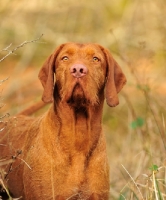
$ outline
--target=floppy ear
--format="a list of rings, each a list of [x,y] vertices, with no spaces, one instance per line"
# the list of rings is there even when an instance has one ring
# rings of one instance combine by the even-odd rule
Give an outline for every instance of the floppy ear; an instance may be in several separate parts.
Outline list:
[[[53,100],[53,96],[54,80],[55,64],[56,58],[58,54],[64,45],[64,44],[60,46],[59,46],[52,55],[50,55],[43,65],[40,71],[38,76],[42,84],[44,89],[42,97],[43,102],[48,103],[52,102]]]
[[[114,107],[119,104],[118,93],[119,93],[126,82],[126,78],[117,62],[114,60],[112,56],[108,50],[104,49],[105,57],[106,55],[107,69],[107,76],[105,89],[106,97],[106,101],[109,106]]]

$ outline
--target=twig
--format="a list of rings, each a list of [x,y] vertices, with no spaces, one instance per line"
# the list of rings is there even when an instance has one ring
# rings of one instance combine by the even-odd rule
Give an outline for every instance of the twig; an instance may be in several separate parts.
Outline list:
[[[137,185],[143,188],[147,188],[147,185],[141,184],[142,183],[137,183]],[[148,186],[148,189],[153,192],[154,192],[154,189]],[[162,193],[161,193],[163,197],[166,197],[166,194]],[[157,192],[158,194],[158,191]]]
[[[9,191],[8,190],[5,185],[2,179],[0,179],[0,184],[4,189],[9,197],[10,197]],[[12,198],[8,198],[10,199]]]
[[[7,77],[6,79],[0,80],[0,85],[2,85],[2,83],[3,83],[7,80],[9,79]]]
[[[133,178],[129,173],[125,167],[121,164],[124,169],[131,179],[136,187],[141,196],[141,199],[144,200],[143,196],[138,186],[137,185],[137,184],[134,180]]]
[[[10,115],[11,114],[7,113],[2,116],[0,116],[0,120],[6,117],[9,117]],[[1,124],[3,122],[1,121],[0,121]]]
[[[0,167],[4,165],[6,165],[14,162],[14,160],[12,159],[9,159],[5,160],[0,160]]]
[[[0,51],[8,51],[8,49],[12,46],[12,42],[11,44],[7,46],[7,47]]]
[[[74,194],[65,200],[70,200],[72,198],[77,195],[79,195],[79,193],[75,193],[77,194]]]
[[[7,174],[6,172],[5,179],[6,179],[9,174],[12,170],[13,163],[18,157],[22,152],[21,150],[18,150],[16,155],[14,156],[12,156],[11,160],[12,158],[13,162],[10,162],[9,168]]]
[[[19,200],[23,197],[22,196],[18,198],[13,198],[11,197],[9,192],[2,179],[0,177],[0,184],[3,188],[7,194],[9,198],[7,199],[10,200]]]
[[[25,163],[26,164],[28,168],[32,170],[32,169],[28,163],[26,162],[25,162],[26,161],[20,158],[17,159],[19,159]]]
[[[9,55],[13,54],[15,51],[24,46],[27,44],[32,43],[34,43],[41,39],[41,37],[44,35],[42,34],[41,36],[33,40],[29,41],[25,41],[13,49],[12,50],[8,50],[11,46],[13,44],[11,44],[1,51],[7,51],[8,53],[8,54],[4,56],[4,57],[0,59],[0,63],[1,62],[6,59]]]
[[[153,170],[153,183],[154,187],[155,195],[156,200],[159,200],[158,197],[157,193],[158,195],[156,183],[155,172]]]

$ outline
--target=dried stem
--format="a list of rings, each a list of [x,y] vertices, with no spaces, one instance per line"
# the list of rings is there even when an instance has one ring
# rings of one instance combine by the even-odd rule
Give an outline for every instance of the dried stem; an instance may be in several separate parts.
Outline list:
[[[137,189],[139,193],[142,200],[144,200],[143,196],[138,186],[137,185],[137,184],[134,180],[133,178],[129,173],[125,167],[121,164],[121,165],[126,172],[129,176],[133,182]]]
[[[25,41],[13,49],[12,50],[8,49],[13,45],[11,44],[2,50],[0,51],[7,51],[8,53],[8,54],[4,56],[4,57],[0,59],[0,63],[1,62],[6,59],[9,55],[13,54],[15,51],[24,46],[27,44],[32,43],[34,43],[40,40],[43,35],[43,33],[41,36],[33,40],[29,41]]]

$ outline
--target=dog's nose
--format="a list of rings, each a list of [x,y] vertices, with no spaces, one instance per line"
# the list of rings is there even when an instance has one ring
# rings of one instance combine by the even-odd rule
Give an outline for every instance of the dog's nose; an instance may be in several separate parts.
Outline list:
[[[87,67],[81,64],[76,64],[72,66],[71,65],[70,71],[73,76],[77,78],[78,78],[82,77],[86,75],[88,70]]]

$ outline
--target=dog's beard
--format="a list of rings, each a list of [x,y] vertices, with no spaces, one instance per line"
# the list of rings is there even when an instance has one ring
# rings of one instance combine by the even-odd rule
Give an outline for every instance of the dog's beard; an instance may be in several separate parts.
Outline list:
[[[67,101],[67,103],[73,107],[78,107],[76,108],[84,107],[88,106],[89,102],[89,101],[86,97],[84,91],[82,87],[78,82],[74,87],[70,97]]]
[[[80,81],[81,82],[75,81],[73,81],[65,85],[65,87],[61,87],[61,84],[56,84],[54,90],[54,98],[55,100],[57,96],[61,102],[67,103],[70,106],[77,108],[83,107],[87,107],[91,105],[93,106],[99,104],[98,91],[96,94],[94,87],[88,85],[88,89],[86,84]]]

